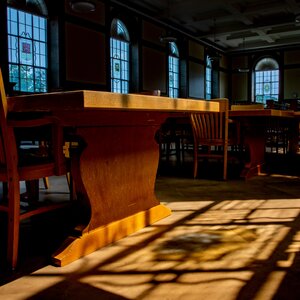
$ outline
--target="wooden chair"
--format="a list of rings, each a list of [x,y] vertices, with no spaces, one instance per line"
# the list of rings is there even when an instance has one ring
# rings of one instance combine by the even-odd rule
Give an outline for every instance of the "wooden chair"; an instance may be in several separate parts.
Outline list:
[[[190,116],[194,140],[194,168],[193,175],[195,179],[198,171],[198,163],[200,159],[223,159],[223,180],[227,179],[228,150],[228,145],[238,145],[239,141],[238,132],[237,136],[229,138],[229,125],[228,110],[229,106],[228,99],[221,98],[210,100],[211,101],[218,101],[220,106],[219,112],[208,112],[194,113]]]
[[[43,203],[39,200],[29,204],[25,211],[21,211],[20,204],[20,182],[25,181],[27,182],[41,179],[50,176],[66,174],[65,160],[63,154],[63,136],[62,129],[54,118],[50,116],[32,119],[22,119],[16,120],[8,118],[7,102],[1,70],[0,68],[0,87],[1,91],[0,112],[0,181],[7,184],[7,199],[3,199],[0,203],[0,213],[7,213],[7,260],[10,268],[15,269],[17,265],[18,255],[19,233],[20,222],[25,219],[40,214],[55,210],[66,205],[68,203]],[[24,131],[24,135],[30,129],[32,134],[34,127],[38,130],[43,130],[48,127],[51,134],[51,141],[49,149],[49,155],[44,155],[40,156],[25,149],[21,149],[16,141],[16,129],[20,137]]]

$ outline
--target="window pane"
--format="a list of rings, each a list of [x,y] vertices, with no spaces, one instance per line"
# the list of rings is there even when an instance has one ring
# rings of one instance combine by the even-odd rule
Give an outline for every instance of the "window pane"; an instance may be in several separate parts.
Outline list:
[[[18,39],[16,37],[12,36],[8,37],[8,45],[9,61],[13,63],[17,63],[18,61]]]
[[[46,31],[42,29],[40,29],[39,34],[40,34],[39,39],[40,40],[44,42],[46,41]]]
[[[11,22],[10,25],[9,29],[10,27],[10,33],[13,35],[17,35],[18,33],[18,26],[16,22]]]
[[[23,91],[30,92],[34,92],[34,81],[33,72],[33,68],[28,66],[21,66],[20,68],[20,72],[21,90]]]
[[[33,63],[33,48],[32,41],[27,39],[22,39],[22,38],[18,41],[20,41],[19,48],[20,63],[23,64],[32,65]]]
[[[25,13],[21,11],[18,11],[19,19],[19,24],[25,24]]]
[[[33,30],[33,37],[35,40],[39,40],[39,29],[36,27],[34,27]]]
[[[41,19],[37,16],[33,16],[33,26],[38,28],[39,26],[39,19]]]
[[[26,32],[25,25],[23,24],[19,24],[19,30],[20,36],[26,37]]]
[[[28,25],[31,29],[32,25],[32,18],[31,14],[27,13],[25,15],[25,21],[26,25]]]
[[[35,91],[38,92],[46,92],[47,90],[47,75],[45,69],[35,69]]]
[[[18,87],[19,90],[19,67],[20,66],[11,64],[10,66],[9,64],[9,81],[13,83],[17,83],[18,84],[14,87]]]
[[[45,32],[46,30],[47,23],[46,25],[46,19],[45,18],[41,18],[40,16],[39,20],[40,24],[40,28],[44,30]]]
[[[13,20],[13,22],[17,22],[18,20],[18,16],[17,11],[16,9],[8,8],[8,20],[12,22]]]

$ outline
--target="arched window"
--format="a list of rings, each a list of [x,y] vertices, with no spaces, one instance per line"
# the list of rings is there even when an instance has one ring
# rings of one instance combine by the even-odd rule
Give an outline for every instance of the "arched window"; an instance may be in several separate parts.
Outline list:
[[[175,43],[173,42],[169,42],[169,49],[168,66],[169,72],[168,70],[169,82],[169,97],[176,98],[180,97],[179,96],[179,52],[177,47]]]
[[[130,40],[128,31],[126,27],[123,22],[118,19],[113,19],[111,26],[110,51],[111,73],[111,91],[119,93],[129,93],[129,54]]]
[[[14,90],[22,92],[27,92],[31,93],[38,92],[47,92],[47,70],[48,66],[47,49],[47,20],[44,15],[48,12],[43,1],[34,0],[30,0],[25,2],[30,10],[39,11],[39,15],[11,7],[8,1],[7,14],[8,53],[9,81],[15,84]]]
[[[266,104],[266,100],[273,100],[278,101],[279,95],[279,65],[277,61],[273,58],[267,57],[268,58],[263,58],[256,63],[255,68],[254,74],[255,90],[254,88],[255,96],[255,102],[260,103]]]
[[[205,77],[206,93],[205,98],[207,99],[211,99],[212,97],[212,61],[211,59],[207,54],[206,59],[206,79]]]

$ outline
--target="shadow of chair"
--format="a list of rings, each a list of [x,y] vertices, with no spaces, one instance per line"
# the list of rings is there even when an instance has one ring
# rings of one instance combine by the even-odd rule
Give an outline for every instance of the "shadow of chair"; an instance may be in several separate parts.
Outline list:
[[[20,182],[24,181],[28,182],[35,181],[51,176],[66,174],[66,170],[65,159],[63,153],[63,133],[62,128],[56,119],[50,116],[46,116],[42,118],[27,119],[12,119],[8,118],[8,113],[7,102],[1,70],[0,71],[0,87],[1,91],[0,112],[0,181],[4,183],[7,187],[7,197],[3,198],[0,204],[0,212],[7,214],[7,257],[8,267],[12,269],[16,269],[18,258],[19,238],[20,222],[25,219],[64,207],[69,203],[69,201],[52,203],[39,201],[39,198],[29,199],[25,209],[21,209]],[[47,132],[51,135],[51,139],[46,148],[48,152],[42,154],[37,151],[20,147],[16,137],[16,132],[18,132],[18,138],[22,139],[22,132],[26,140],[28,130],[32,135],[35,131],[44,133],[43,137],[45,138]]]
[[[229,106],[228,99],[221,98],[219,99],[213,99],[209,101],[219,101],[219,112],[206,112],[192,113],[190,117],[193,132],[194,144],[194,160],[193,175],[196,179],[198,172],[198,164],[200,159],[223,159],[223,180],[227,180],[228,150],[228,146],[239,146],[239,127],[236,123],[236,130],[234,135],[229,136],[229,124],[234,121],[229,120],[228,114]]]

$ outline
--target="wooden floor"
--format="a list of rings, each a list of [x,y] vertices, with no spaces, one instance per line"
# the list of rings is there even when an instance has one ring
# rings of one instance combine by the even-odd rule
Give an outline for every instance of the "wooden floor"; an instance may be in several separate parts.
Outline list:
[[[192,179],[192,162],[188,157],[184,162],[178,163],[173,159],[161,162],[155,186],[157,197],[173,211],[172,215],[157,223],[71,264],[63,268],[53,267],[50,263],[51,254],[72,229],[72,212],[66,211],[55,213],[23,223],[21,229],[20,266],[14,273],[8,272],[4,267],[4,248],[1,244],[0,267],[0,299],[155,299],[203,299],[207,300],[260,299],[300,299],[300,183],[299,158],[269,156],[263,174],[246,181],[239,178],[240,165],[234,164],[229,169],[229,179],[225,182],[220,180],[216,175],[219,168],[218,164],[203,167],[198,179]],[[41,196],[51,201],[52,197],[64,199],[69,195],[64,177],[51,179],[49,191],[41,189]],[[62,224],[64,231],[59,229]]]

